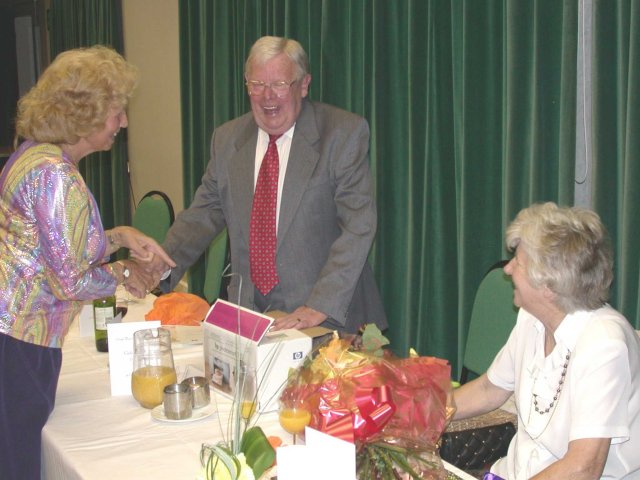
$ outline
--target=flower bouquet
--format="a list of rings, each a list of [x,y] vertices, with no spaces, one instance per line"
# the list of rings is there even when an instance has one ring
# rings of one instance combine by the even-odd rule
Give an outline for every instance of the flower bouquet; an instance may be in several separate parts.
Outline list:
[[[437,442],[453,412],[451,396],[450,369],[448,362],[437,358],[413,355],[404,359],[394,357],[391,352],[382,348],[388,341],[374,325],[367,325],[361,337],[340,338],[335,334],[329,343],[319,348],[315,357],[307,359],[301,368],[291,373],[280,399],[283,406],[301,405],[311,413],[310,427],[356,444],[357,473],[359,479],[446,479],[447,475],[438,454]]]

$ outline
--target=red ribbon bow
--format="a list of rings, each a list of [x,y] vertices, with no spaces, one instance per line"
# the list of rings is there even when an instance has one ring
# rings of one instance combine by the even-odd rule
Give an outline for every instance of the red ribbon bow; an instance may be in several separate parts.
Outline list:
[[[341,439],[354,443],[354,439],[363,440],[380,431],[391,418],[396,411],[396,407],[391,397],[391,389],[385,385],[380,387],[368,388],[358,388],[355,393],[355,401],[356,405],[352,410],[346,409],[334,409],[326,410],[323,414],[321,425],[321,431]]]

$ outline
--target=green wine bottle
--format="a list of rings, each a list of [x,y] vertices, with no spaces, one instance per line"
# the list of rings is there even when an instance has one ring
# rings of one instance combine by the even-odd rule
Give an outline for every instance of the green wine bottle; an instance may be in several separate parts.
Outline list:
[[[116,299],[115,295],[93,300],[94,324],[95,340],[97,351],[102,352],[108,352],[108,345],[107,324],[111,323],[116,315]]]

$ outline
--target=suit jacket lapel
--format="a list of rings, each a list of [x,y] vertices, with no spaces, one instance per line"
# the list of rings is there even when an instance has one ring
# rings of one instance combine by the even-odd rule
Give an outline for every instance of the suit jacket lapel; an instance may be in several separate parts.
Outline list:
[[[304,98],[300,115],[297,120],[289,156],[287,170],[284,182],[280,210],[277,240],[279,248],[291,224],[319,158],[319,153],[317,145],[320,139],[316,124],[313,105]]]
[[[257,135],[258,131],[257,126],[253,122],[253,128],[248,128],[243,131],[236,141],[235,145],[237,150],[230,161],[230,178],[232,203],[236,208],[240,226],[242,229],[243,236],[248,242],[254,184],[255,155],[257,140]]]

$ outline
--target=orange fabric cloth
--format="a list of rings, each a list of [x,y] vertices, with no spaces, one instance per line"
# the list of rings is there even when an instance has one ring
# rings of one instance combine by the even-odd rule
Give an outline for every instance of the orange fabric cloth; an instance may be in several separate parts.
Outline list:
[[[199,326],[209,310],[210,306],[205,300],[195,295],[187,293],[172,292],[158,297],[154,302],[153,307],[145,316],[145,320],[160,320],[162,325],[176,325]]]

